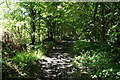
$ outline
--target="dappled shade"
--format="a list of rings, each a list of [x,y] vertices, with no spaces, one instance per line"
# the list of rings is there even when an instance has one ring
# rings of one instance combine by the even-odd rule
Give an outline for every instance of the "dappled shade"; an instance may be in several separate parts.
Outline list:
[[[14,2],[16,3],[8,2],[3,2],[0,6],[0,19],[2,26],[1,30],[4,32],[0,36],[3,36],[0,39],[0,44],[2,44],[2,73],[2,79],[5,80],[20,80],[18,79],[25,80],[29,79],[32,80],[36,79],[39,80],[120,80],[120,14],[119,16],[120,10],[120,2],[113,3],[91,2],[82,3],[72,2],[68,3],[64,2],[48,2],[50,3],[44,2]]]

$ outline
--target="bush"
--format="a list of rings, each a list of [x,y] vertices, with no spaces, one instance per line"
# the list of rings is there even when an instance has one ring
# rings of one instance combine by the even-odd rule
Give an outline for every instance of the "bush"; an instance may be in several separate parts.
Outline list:
[[[111,46],[106,44],[102,45],[101,45],[98,43],[93,43],[82,41],[78,41],[78,42],[74,44],[74,48],[73,49],[76,55],[75,55],[73,63],[74,67],[78,70],[82,72],[80,73],[87,72],[85,73],[89,74],[90,77],[94,79],[106,79],[119,80],[119,77],[120,75],[117,74],[120,72],[120,69],[119,64],[120,64],[118,55],[119,51],[118,53],[119,48],[115,48]]]
[[[26,52],[17,53],[17,54],[13,59],[13,61],[16,61],[14,62],[19,64],[18,65],[24,68],[26,67],[30,67],[28,68],[32,67],[33,62],[39,59],[42,59],[44,53],[40,50],[34,51],[35,50]]]
[[[88,42],[79,40],[74,44],[73,45],[73,49],[74,53],[73,51],[74,54],[78,54],[78,55],[83,53],[87,51],[96,51],[94,52],[106,51],[112,53],[110,52],[115,51],[115,47],[114,49],[113,46],[106,44],[102,44],[95,42]]]
[[[27,50],[27,51],[16,52],[15,55],[16,53],[16,55],[12,57],[4,56],[3,59],[3,67],[4,65],[3,70],[3,74],[6,78],[9,77],[7,78],[13,77],[11,78],[16,77],[14,78],[20,77],[21,78],[22,77],[29,76],[29,71],[35,67],[35,61],[36,61],[43,58],[45,53],[45,50],[39,47],[40,48],[35,48],[35,50],[32,50],[30,45]],[[7,55],[11,54],[9,53],[5,54]],[[16,75],[11,75],[14,74]]]
[[[117,57],[114,55],[110,55],[110,54],[106,52],[102,52],[96,53],[87,52],[83,54],[80,56],[78,56],[74,57],[74,59],[73,63],[74,67],[79,69],[80,71],[80,69],[84,72],[90,73],[88,74],[93,78],[108,78],[112,79],[117,80],[118,76],[117,74],[120,70],[120,68],[118,64],[117,66],[115,62],[113,62],[113,58]],[[94,55],[91,56],[90,53]]]

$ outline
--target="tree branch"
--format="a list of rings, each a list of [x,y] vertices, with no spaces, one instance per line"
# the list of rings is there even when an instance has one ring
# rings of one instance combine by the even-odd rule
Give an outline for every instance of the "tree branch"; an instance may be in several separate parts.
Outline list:
[[[7,6],[11,11],[11,9],[8,4],[7,1],[8,0],[5,1]]]

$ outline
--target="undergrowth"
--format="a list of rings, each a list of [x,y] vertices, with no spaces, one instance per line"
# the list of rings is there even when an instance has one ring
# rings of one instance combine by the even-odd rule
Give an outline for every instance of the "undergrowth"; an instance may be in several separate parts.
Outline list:
[[[76,73],[76,74],[80,74],[85,73],[89,75],[92,79],[102,79],[102,80],[106,79],[115,80],[119,80],[120,74],[119,75],[120,71],[120,61],[119,56],[120,58],[119,52],[120,54],[120,48],[115,47],[111,45],[105,44],[94,43],[82,41],[78,41],[74,44],[73,48],[74,56],[73,64],[72,62],[73,66],[78,70],[76,71],[80,71],[80,73]]]

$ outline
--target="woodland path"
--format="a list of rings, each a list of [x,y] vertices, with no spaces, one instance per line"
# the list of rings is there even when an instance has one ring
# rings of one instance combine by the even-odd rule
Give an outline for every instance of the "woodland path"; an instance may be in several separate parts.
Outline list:
[[[71,46],[72,43],[73,45],[74,41],[66,41],[65,40],[61,41],[58,45],[54,46],[52,46],[52,50],[51,48],[49,52],[47,56],[46,54],[47,57],[41,60],[37,61],[37,66],[39,66],[35,69],[37,70],[33,70],[36,72],[31,72],[35,74],[33,75],[38,77],[38,80],[44,80],[42,79],[49,80],[76,80],[74,75],[74,78],[72,75],[76,69],[74,69],[71,63],[73,59],[71,54],[70,53],[72,49]],[[84,80],[83,78],[82,80]]]

